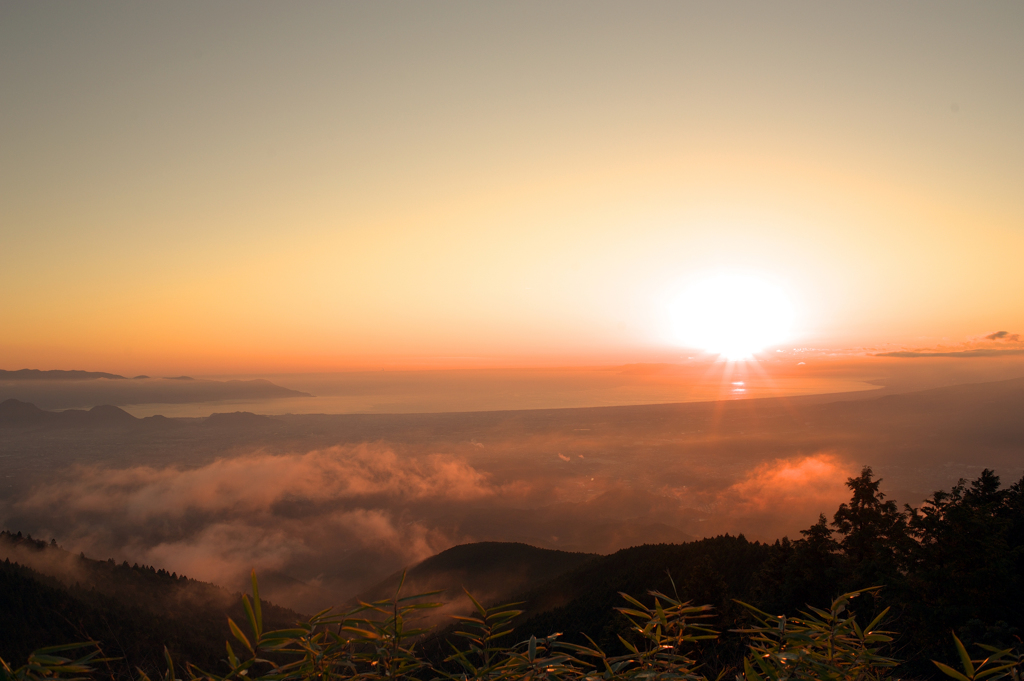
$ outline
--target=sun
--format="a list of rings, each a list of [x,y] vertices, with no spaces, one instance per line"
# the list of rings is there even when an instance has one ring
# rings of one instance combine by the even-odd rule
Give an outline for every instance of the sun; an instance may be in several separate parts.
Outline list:
[[[733,361],[751,358],[753,354],[790,338],[794,317],[794,308],[781,288],[752,275],[733,273],[717,275],[698,281],[686,289],[677,301],[674,311],[674,322],[676,341],[688,347],[698,348]]]

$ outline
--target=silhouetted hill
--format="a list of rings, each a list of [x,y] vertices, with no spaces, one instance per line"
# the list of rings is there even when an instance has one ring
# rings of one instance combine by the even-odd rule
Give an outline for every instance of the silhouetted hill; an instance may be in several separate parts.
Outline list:
[[[274,425],[277,420],[269,416],[259,415],[249,412],[234,412],[230,413],[214,413],[203,420],[204,427],[227,428],[243,428],[264,427]]]
[[[166,644],[178,661],[188,661],[213,671],[223,667],[224,641],[231,637],[227,616],[246,627],[239,594],[152,567],[93,560],[68,553],[55,545],[4,532],[0,536],[0,579],[0,659],[23,661],[29,652],[43,646],[93,639],[101,642],[107,654],[124,658],[111,663],[115,677],[134,680],[136,665],[151,674],[164,672],[163,648]],[[263,615],[267,628],[286,628],[302,617],[298,614],[263,601]]]
[[[12,398],[0,402],[0,424],[21,425],[27,425],[45,422],[56,418],[56,413],[42,410],[30,403],[20,401]]]
[[[528,614],[536,614],[570,602],[584,596],[591,597],[602,591],[614,601],[620,591],[642,594],[651,588],[672,593],[671,576],[682,597],[702,597],[709,602],[716,596],[705,592],[686,577],[697,571],[698,564],[707,565],[714,574],[734,585],[737,591],[746,592],[749,586],[749,568],[765,555],[764,544],[749,541],[741,535],[737,537],[724,535],[680,544],[666,544],[646,545],[624,549],[607,556],[596,557],[593,561],[557,577],[524,595]]]
[[[59,412],[63,418],[81,418],[86,422],[92,425],[135,424],[138,419],[122,409],[112,405],[99,405],[86,411],[72,410],[67,410],[63,412]]]
[[[13,399],[0,402],[0,424],[13,427],[47,425],[59,427],[80,427],[111,426],[138,423],[138,419],[120,408],[110,405],[101,405],[88,410],[44,411],[32,404]]]
[[[751,600],[755,575],[770,555],[770,545],[749,541],[742,536],[725,535],[681,544],[644,545],[621,550],[609,556],[602,556],[563,574],[528,592],[516,595],[516,600],[524,601],[524,614],[516,630],[524,636],[553,631],[567,632],[568,640],[586,643],[578,634],[583,631],[598,640],[615,615],[614,608],[624,605],[620,592],[642,597],[651,589],[673,595],[672,581],[682,599],[711,604],[727,617],[735,610],[731,599]]]
[[[35,404],[45,409],[83,408],[102,404],[127,405],[134,404],[206,402],[228,400],[249,400],[306,397],[310,394],[282,387],[263,379],[218,381],[187,377],[153,378],[138,376],[133,379],[97,372],[70,371],[48,372],[34,370],[0,371],[0,400],[11,398]]]
[[[550,580],[524,590],[514,591],[498,602],[521,602],[524,613],[518,618],[510,641],[526,640],[533,634],[540,638],[555,632],[562,633],[562,640],[586,645],[588,635],[607,651],[619,651],[622,647],[617,636],[628,629],[628,623],[614,608],[626,605],[620,591],[649,602],[648,591],[657,590],[672,596],[675,590],[682,599],[715,606],[715,626],[721,630],[743,625],[744,612],[732,599],[756,602],[757,575],[772,555],[770,545],[726,535],[682,544],[643,545],[622,550],[607,556],[593,556]],[[423,645],[424,655],[439,664],[450,652],[450,643],[459,643],[452,635],[455,628],[451,625],[428,638]],[[742,651],[738,639],[725,641],[703,652],[705,659],[729,661]]]
[[[445,592],[439,598],[449,604],[440,613],[442,619],[454,612],[471,609],[471,604],[464,594],[463,587],[485,605],[506,601],[514,595],[535,588],[564,573],[599,558],[596,554],[569,552],[539,548],[522,543],[508,542],[478,542],[454,547],[433,556],[408,569],[402,593],[408,595],[438,590]],[[394,597],[402,575],[401,570],[359,595],[354,601],[370,602]]]
[[[45,371],[34,369],[22,369],[17,371],[0,370],[0,381],[37,381],[44,380],[59,381],[105,379],[116,379],[125,380],[124,376],[101,372],[93,372],[78,370],[51,370]]]

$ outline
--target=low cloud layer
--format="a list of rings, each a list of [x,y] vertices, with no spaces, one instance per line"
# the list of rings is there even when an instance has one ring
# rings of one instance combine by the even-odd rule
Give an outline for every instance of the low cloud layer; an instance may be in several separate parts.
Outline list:
[[[721,517],[714,522],[722,524],[727,531],[746,532],[751,535],[766,538],[777,537],[792,532],[792,519],[796,517],[805,519],[805,527],[822,512],[830,517],[838,505],[849,499],[849,490],[845,485],[846,480],[856,474],[856,467],[831,454],[819,454],[813,456],[767,462],[747,472],[742,479],[731,486],[718,496],[717,503],[721,508]]]
[[[34,489],[0,512],[7,527],[36,528],[37,536],[56,536],[64,547],[96,557],[149,564],[233,588],[242,588],[245,575],[255,566],[272,600],[308,611],[338,604],[389,573],[460,543],[485,540],[521,541],[551,548],[605,552],[640,543],[670,541],[729,532],[770,540],[809,525],[820,512],[831,513],[847,495],[843,482],[854,471],[833,455],[822,454],[759,463],[715,483],[701,482],[693,471],[644,475],[628,481],[582,456],[569,457],[555,449],[519,476],[497,475],[495,466],[516,456],[507,442],[489,448],[506,451],[493,459],[473,443],[475,454],[452,455],[403,450],[379,443],[279,455],[261,452],[217,460],[196,468],[138,466],[129,468],[81,467]],[[682,477],[692,481],[690,486],[672,482]]]
[[[196,469],[138,467],[123,469],[80,467],[65,479],[38,487],[14,506],[6,522],[42,526],[67,546],[101,558],[111,556],[154,565],[232,587],[253,565],[263,572],[293,576],[309,588],[340,596],[385,569],[391,569],[422,559],[453,544],[457,537],[426,521],[415,511],[425,505],[444,512],[449,506],[477,501],[496,493],[482,473],[447,455],[400,458],[386,446],[365,445],[280,456],[261,453],[217,461]],[[302,591],[303,584],[293,584],[294,591]]]

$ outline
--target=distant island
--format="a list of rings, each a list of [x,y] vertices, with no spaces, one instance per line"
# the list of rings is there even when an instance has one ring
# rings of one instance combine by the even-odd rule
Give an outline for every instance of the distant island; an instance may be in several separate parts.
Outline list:
[[[13,399],[29,402],[43,409],[89,408],[100,405],[177,404],[234,400],[257,400],[302,397],[312,397],[309,393],[289,389],[262,379],[217,381],[183,376],[160,378],[152,378],[142,375],[130,379],[113,373],[76,370],[54,370],[22,369],[18,370],[0,370],[0,400]]]
[[[104,379],[128,380],[124,376],[103,372],[94,372],[79,370],[52,370],[22,369],[17,371],[0,370],[0,381],[70,381]],[[135,378],[149,378],[144,375]]]

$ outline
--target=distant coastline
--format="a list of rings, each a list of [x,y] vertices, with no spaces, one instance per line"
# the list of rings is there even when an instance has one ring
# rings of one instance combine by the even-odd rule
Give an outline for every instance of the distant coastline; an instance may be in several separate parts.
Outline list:
[[[0,370],[0,401],[14,399],[31,403],[44,410],[87,409],[101,405],[114,405],[120,407],[144,404],[201,404],[234,400],[251,401],[288,399],[313,397],[309,393],[282,387],[264,379],[218,381],[185,376],[162,378],[139,376],[130,379],[116,374],[75,370],[46,371],[23,369],[15,371]]]

